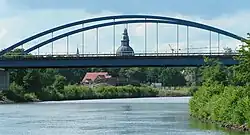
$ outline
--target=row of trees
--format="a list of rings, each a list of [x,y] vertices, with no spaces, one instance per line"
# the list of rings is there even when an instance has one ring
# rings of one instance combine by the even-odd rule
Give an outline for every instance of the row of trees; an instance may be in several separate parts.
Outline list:
[[[18,102],[33,101],[40,100],[44,101],[55,100],[82,99],[97,98],[102,98],[135,97],[160,96],[183,95],[187,95],[187,92],[181,93],[165,93],[161,91],[157,90],[152,90],[152,88],[146,87],[142,84],[141,88],[139,87],[108,87],[100,88],[98,87],[90,89],[76,84],[80,82],[80,81],[85,73],[90,70],[93,71],[105,71],[109,70],[112,71],[117,69],[87,69],[83,70],[77,69],[70,69],[67,73],[67,69],[59,70],[61,69],[16,69],[10,70],[11,82],[10,91],[5,91],[5,95],[11,100]],[[156,75],[149,79],[153,82],[155,82],[151,80],[161,81],[168,86],[181,86],[185,85],[185,80],[183,75],[176,69],[160,69],[160,68],[156,70],[159,72],[160,76]],[[115,76],[116,73],[119,77],[123,75],[125,77],[131,79],[136,79],[141,83],[146,83],[149,78],[147,72],[153,69],[149,68],[128,68],[126,69],[121,69],[120,71],[111,73]],[[122,89],[127,90],[123,92]],[[120,93],[124,92],[125,95]],[[103,90],[104,92],[99,91]],[[126,72],[123,74],[121,73]]]
[[[183,72],[186,69],[176,68],[124,68],[118,69],[114,68],[104,69],[97,69],[91,68],[93,69],[18,69],[10,70],[9,69],[11,78],[10,77],[11,82],[14,82],[19,85],[23,86],[27,89],[33,89],[34,86],[29,86],[29,84],[35,84],[35,87],[40,89],[45,86],[49,86],[50,85],[55,81],[57,75],[58,76],[64,76],[66,79],[66,83],[69,84],[78,84],[87,72],[101,72],[99,71],[107,72],[114,77],[122,78],[126,78],[128,80],[135,80],[139,82],[140,83],[145,83],[143,84],[150,83],[161,83],[165,86],[185,86],[188,81],[188,79],[186,80],[185,78],[188,74]],[[189,73],[190,76],[194,74],[193,73]],[[195,80],[191,80],[189,81],[193,81]]]
[[[207,65],[202,68],[202,73],[203,83],[190,102],[190,109],[191,115],[197,118],[204,120],[213,121],[221,124],[230,128],[238,128],[242,130],[248,130],[250,127],[250,80],[250,44],[250,40],[244,41],[248,44],[242,47],[239,51],[240,55],[234,58],[239,61],[239,65],[234,66],[230,67],[226,67],[219,63],[218,61],[209,59],[206,60]]]

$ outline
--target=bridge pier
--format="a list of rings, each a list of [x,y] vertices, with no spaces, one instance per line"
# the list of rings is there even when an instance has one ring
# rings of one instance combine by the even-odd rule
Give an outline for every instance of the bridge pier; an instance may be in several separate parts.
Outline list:
[[[3,90],[8,90],[9,89],[10,79],[9,72],[7,70],[1,69],[0,70],[0,91]]]

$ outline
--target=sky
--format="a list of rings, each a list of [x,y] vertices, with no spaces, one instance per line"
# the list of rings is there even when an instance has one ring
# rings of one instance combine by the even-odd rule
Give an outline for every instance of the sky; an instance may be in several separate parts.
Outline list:
[[[111,15],[134,14],[142,14],[159,15],[184,19],[209,25],[234,33],[240,36],[246,37],[246,33],[250,32],[250,25],[248,25],[250,18],[250,1],[248,0],[220,0],[162,0],[121,0],[0,0],[0,49],[6,48],[13,44],[32,35],[57,26],[68,23],[89,18]],[[159,38],[160,50],[163,52],[170,52],[170,46],[176,49],[176,25],[162,24],[159,27]],[[135,52],[144,52],[144,24],[129,24],[129,32],[131,41],[131,45],[135,50]],[[112,27],[108,27],[99,29],[99,49],[100,53],[112,53],[113,38]],[[209,32],[193,28],[190,28],[190,45],[192,48],[207,47],[209,43]],[[96,49],[96,30],[92,30],[85,32],[85,53],[95,53]],[[156,49],[156,24],[147,24],[147,38],[148,50],[154,52]],[[221,49],[224,47],[229,47],[235,49],[242,43],[227,37],[221,36],[220,39]],[[82,48],[81,38],[81,34],[76,35],[70,36],[70,53],[75,53],[77,47]],[[54,42],[54,51],[57,53],[66,53],[66,43],[65,39]],[[180,27],[180,45],[184,52],[185,51],[186,43],[186,27]],[[123,25],[116,27],[116,49],[120,44],[121,35],[125,26]],[[51,35],[43,37],[24,45],[25,50],[26,49],[34,45],[51,37]],[[51,45],[48,45],[39,49],[39,53],[48,54],[51,50]],[[216,47],[218,43],[216,33],[212,33],[212,46]],[[54,36],[79,28],[79,26],[54,33]],[[37,51],[32,53],[38,53]]]

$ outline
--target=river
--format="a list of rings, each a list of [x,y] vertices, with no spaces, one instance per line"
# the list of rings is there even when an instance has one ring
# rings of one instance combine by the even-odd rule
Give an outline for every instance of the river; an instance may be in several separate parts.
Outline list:
[[[214,126],[200,123],[196,121],[190,120],[188,112],[188,104],[189,98],[178,98],[153,98],[131,99],[100,100],[78,101],[49,102],[26,104],[0,105],[0,135],[123,135],[121,134],[128,135],[225,135],[223,134],[239,135],[239,133],[231,133],[220,130]]]

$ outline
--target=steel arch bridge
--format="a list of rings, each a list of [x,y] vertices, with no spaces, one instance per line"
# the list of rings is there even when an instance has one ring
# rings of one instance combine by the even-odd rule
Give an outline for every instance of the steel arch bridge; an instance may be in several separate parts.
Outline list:
[[[98,28],[109,26],[113,26],[122,24],[141,23],[154,23],[159,24],[157,23],[172,24],[181,25],[189,27],[193,27],[206,30],[230,37],[234,39],[242,41],[243,40],[245,40],[245,38],[218,28],[199,23],[186,20],[168,17],[161,16],[145,15],[119,15],[115,16],[108,16],[89,19],[75,22],[59,26],[42,32],[34,35],[23,40],[5,49],[0,52],[0,55],[2,55],[13,50],[14,49],[23,45],[31,41],[49,34],[53,34],[53,33],[61,30],[79,25],[82,25],[83,27],[79,29],[68,32],[57,36],[35,45],[32,47],[25,50],[25,53],[29,53],[41,47],[60,39],[63,38],[82,32]],[[85,24],[101,22],[102,21],[110,21],[108,22],[93,25],[86,27],[84,27]],[[134,20],[129,20],[129,19],[133,19]],[[119,20],[124,19],[121,21]]]
[[[188,33],[189,33],[188,28],[191,27],[197,28],[205,30],[210,31],[210,41],[211,39],[211,32],[218,33],[218,40],[220,35],[222,35],[241,41],[246,39],[242,37],[230,32],[217,28],[203,24],[191,21],[180,19],[162,16],[146,15],[117,15],[113,16],[106,16],[83,20],[70,23],[53,28],[34,35],[23,40],[1,51],[0,52],[0,57],[7,53],[27,43],[47,35],[51,34],[52,36],[51,38],[34,45],[23,52],[25,55],[48,44],[58,40],[66,37],[68,39],[69,36],[82,32],[84,35],[84,32],[89,30],[96,29],[109,26],[113,26],[114,32],[113,30],[115,36],[115,26],[123,24],[145,23],[155,23],[157,26],[157,33],[158,31],[158,24],[173,24],[177,26],[177,53],[175,57],[184,58],[183,54],[179,57],[178,49],[179,41],[179,25],[187,27],[187,39],[189,38]],[[185,66],[185,64],[180,64],[186,60],[186,66],[188,66],[188,61],[196,59],[196,61],[191,62],[193,66],[197,65],[198,66],[202,64],[201,58],[202,54],[200,53],[198,57],[191,57],[185,58],[185,60],[178,64],[170,65],[173,66]],[[81,26],[83,27],[55,36],[54,38],[53,33],[62,30],[76,26]],[[232,56],[227,56],[225,65],[231,65],[236,63],[232,58]],[[4,67],[3,64],[8,65],[7,67],[11,67],[11,61],[4,60],[0,60],[0,67]],[[45,67],[62,67],[62,62],[58,65],[44,66]],[[150,54],[150,57],[155,56],[159,57],[158,54],[158,47],[157,49],[157,54]],[[40,67],[37,65],[33,65],[29,63],[27,67]],[[162,67],[162,60],[161,63],[154,63],[153,67],[158,65]],[[171,56],[171,61],[164,63],[173,63],[174,57]],[[96,64],[90,61],[91,64],[85,63],[86,65],[91,66]],[[146,53],[145,55],[139,55],[134,57],[146,57]],[[210,54],[208,55],[212,55],[211,48],[211,42],[210,44]],[[81,65],[74,65],[73,63],[72,67],[78,67]],[[215,54],[220,58],[221,58],[221,54]],[[44,56],[39,57],[38,61],[41,61],[41,57],[47,57]],[[112,66],[112,63],[109,63],[109,65],[103,65],[105,66]],[[113,48],[115,54],[115,41]],[[84,45],[84,39],[82,39],[82,45]],[[67,41],[67,52],[68,54],[68,46],[69,46]],[[142,64],[137,66],[148,66]],[[98,55],[94,57],[105,57],[103,56],[98,56]],[[15,60],[21,64],[20,60]],[[72,56],[67,54],[67,57],[71,57]],[[53,54],[53,45],[52,47],[52,56]],[[48,58],[45,58],[44,61],[48,60]],[[220,45],[218,41],[218,43],[218,49]],[[164,57],[168,56],[164,53]],[[123,62],[121,66],[125,66]],[[12,66],[16,67],[19,65],[14,65]],[[197,58],[200,60],[197,63]],[[97,24],[91,24],[95,22]],[[111,58],[110,54],[108,58]],[[117,57],[116,55],[111,57]],[[189,44],[187,41],[187,46]],[[189,55],[188,53],[184,55]],[[128,66],[132,64],[128,64]],[[46,64],[46,62],[43,63]],[[84,49],[83,52],[84,54]],[[139,58],[142,59],[144,58]],[[65,63],[65,59],[64,60]]]

